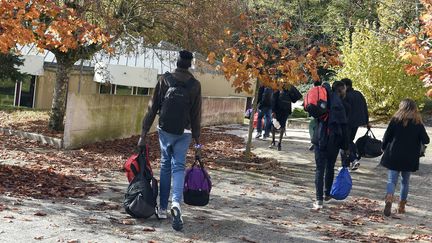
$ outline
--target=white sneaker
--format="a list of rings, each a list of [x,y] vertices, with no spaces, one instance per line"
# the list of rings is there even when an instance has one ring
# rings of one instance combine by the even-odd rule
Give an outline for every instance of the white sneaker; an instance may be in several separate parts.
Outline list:
[[[323,208],[323,201],[318,201],[318,200],[314,202],[313,205],[313,209],[315,210],[319,210]]]
[[[156,215],[158,219],[166,219],[169,217],[167,216],[168,214],[167,210],[162,210],[158,208],[160,207],[157,207],[156,210]]]
[[[181,211],[180,206],[178,203],[173,203],[171,210],[172,220],[172,228],[177,231],[181,231],[183,228],[183,220]]]
[[[360,162],[358,160],[354,160],[352,163],[352,165],[351,170],[354,171],[358,169],[359,169],[360,165]]]

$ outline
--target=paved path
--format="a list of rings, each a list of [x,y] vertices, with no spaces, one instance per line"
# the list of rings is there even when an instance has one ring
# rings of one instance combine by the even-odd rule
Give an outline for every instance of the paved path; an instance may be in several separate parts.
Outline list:
[[[412,176],[410,197],[406,215],[386,219],[381,215],[382,201],[385,190],[386,170],[377,166],[378,159],[364,160],[359,172],[353,173],[354,188],[350,197],[346,202],[333,201],[326,205],[325,209],[318,212],[310,210],[314,196],[314,169],[313,154],[307,150],[309,146],[308,132],[304,130],[290,129],[281,152],[268,149],[269,141],[254,141],[254,151],[261,156],[276,158],[281,164],[279,169],[264,171],[236,171],[228,169],[212,170],[211,174],[214,184],[211,201],[208,207],[200,208],[184,207],[185,231],[180,233],[173,232],[168,221],[148,220],[130,220],[119,206],[122,202],[123,192],[127,185],[124,175],[118,172],[106,173],[98,182],[106,188],[104,193],[84,200],[70,199],[62,201],[27,199],[22,200],[0,195],[0,204],[10,205],[8,210],[0,210],[0,242],[167,242],[318,242],[332,240],[339,242],[356,241],[364,241],[389,242],[393,239],[403,239],[421,237],[426,242],[425,234],[431,234],[432,204],[431,198],[432,188],[432,149],[429,149],[427,158],[423,159],[420,171]],[[245,137],[246,128],[236,127],[229,132]],[[384,129],[375,129],[376,136],[381,137]],[[34,216],[39,211],[45,212],[47,216]]]

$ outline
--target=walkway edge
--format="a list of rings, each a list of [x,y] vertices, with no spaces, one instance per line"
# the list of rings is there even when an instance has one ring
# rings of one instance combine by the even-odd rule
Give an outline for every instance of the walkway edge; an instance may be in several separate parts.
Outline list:
[[[29,139],[36,141],[42,142],[42,143],[51,145],[59,149],[63,148],[63,143],[62,139],[50,137],[39,134],[21,131],[18,130],[8,129],[0,127],[0,132],[7,135],[13,135]]]

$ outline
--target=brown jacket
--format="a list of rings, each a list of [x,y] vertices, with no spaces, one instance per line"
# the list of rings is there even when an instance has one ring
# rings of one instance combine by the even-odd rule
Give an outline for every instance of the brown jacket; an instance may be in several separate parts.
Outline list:
[[[191,86],[190,90],[191,106],[189,119],[185,128],[185,129],[192,130],[192,137],[196,139],[200,137],[201,123],[201,106],[202,102],[201,91],[201,86],[199,81],[195,79],[193,75],[186,69],[177,68],[172,75],[178,80],[182,82],[190,81],[192,78],[194,83]],[[147,113],[143,119],[142,128],[142,136],[148,133],[154,121],[154,120],[160,109],[165,95],[169,87],[167,82],[162,74],[159,79],[155,89],[152,99],[149,104]]]

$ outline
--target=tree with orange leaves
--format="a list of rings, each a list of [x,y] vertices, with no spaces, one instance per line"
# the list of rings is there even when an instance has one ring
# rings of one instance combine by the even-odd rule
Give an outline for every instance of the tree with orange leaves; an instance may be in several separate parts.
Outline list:
[[[432,0],[421,0],[424,7],[424,14],[420,18],[420,31],[416,33],[407,33],[407,37],[401,43],[402,46],[404,46],[406,51],[402,55],[404,59],[408,60],[410,63],[406,67],[406,72],[410,75],[420,75],[421,81],[422,79],[426,87],[431,87],[426,95],[432,98],[432,28]]]
[[[230,30],[226,30],[226,34],[231,36],[232,42],[228,43],[224,43],[227,47],[223,57],[220,69],[231,82],[237,92],[243,92],[254,93],[254,98],[253,112],[256,113],[258,88],[262,85],[276,89],[280,89],[285,85],[296,85],[307,81],[308,79],[319,80],[318,67],[327,67],[340,64],[337,51],[335,47],[329,47],[315,43],[304,43],[304,45],[299,45],[291,36],[292,26],[288,19],[284,19],[282,14],[266,12],[265,10],[254,9],[245,14],[241,14],[240,19],[242,26],[241,31],[232,34]],[[246,155],[250,154],[252,131],[252,120],[249,129],[249,136],[246,151]],[[217,55],[215,53],[209,53],[208,60],[213,63]]]
[[[63,122],[65,111],[65,106],[66,92],[69,79],[69,73],[75,62],[80,59],[89,57],[102,48],[108,48],[110,40],[108,33],[95,24],[92,24],[84,18],[85,12],[78,8],[74,1],[65,1],[62,3],[46,0],[11,0],[7,1],[0,1],[0,51],[6,53],[13,49],[17,44],[22,45],[33,43],[39,48],[51,51],[55,56],[58,64],[57,69],[56,81],[49,124],[52,129],[59,130],[63,130]]]

